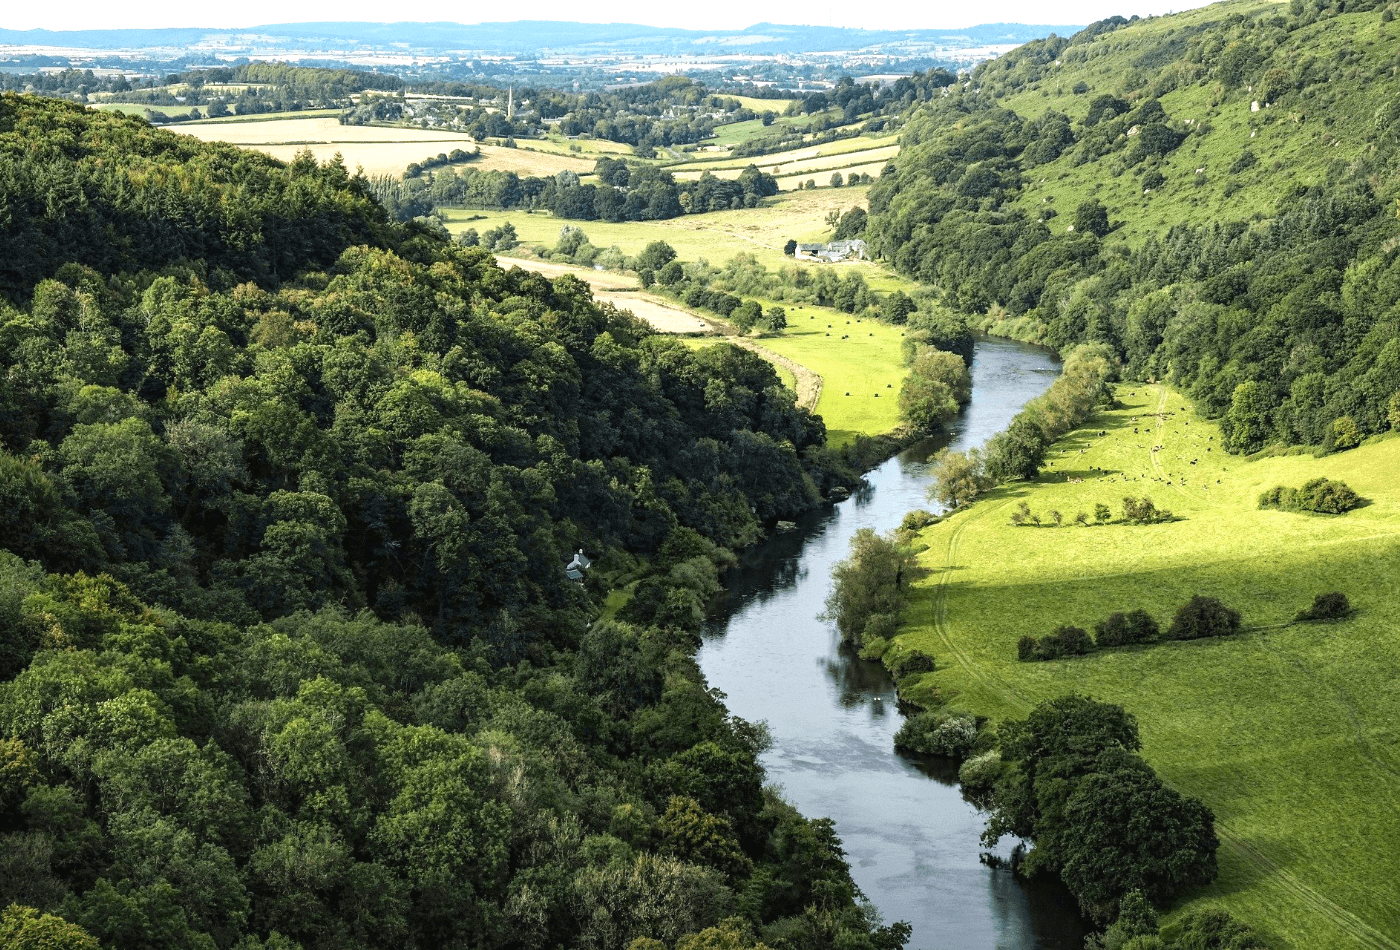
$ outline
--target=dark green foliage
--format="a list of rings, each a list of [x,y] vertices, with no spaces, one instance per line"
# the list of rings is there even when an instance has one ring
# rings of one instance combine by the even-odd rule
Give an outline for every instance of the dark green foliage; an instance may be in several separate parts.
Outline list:
[[[1095,650],[1095,642],[1085,630],[1071,625],[1062,625],[1053,632],[1038,639],[1023,635],[1018,642],[1018,659],[1024,662],[1053,660],[1071,656],[1085,655]]]
[[[1216,598],[1196,594],[1189,602],[1178,609],[1165,635],[1167,639],[1186,640],[1230,635],[1239,631],[1241,620],[1239,612],[1229,608]]]
[[[1260,495],[1259,508],[1273,508],[1286,511],[1305,511],[1330,514],[1341,514],[1356,507],[1362,502],[1358,495],[1344,483],[1320,477],[1309,481],[1298,490],[1285,486],[1276,486]]]
[[[1301,621],[1346,619],[1352,612],[1352,608],[1346,595],[1340,592],[1330,592],[1317,595],[1310,607],[1299,612],[1295,619]]]
[[[288,166],[260,154],[154,130],[141,119],[116,113],[92,113],[71,104],[5,93],[0,99],[0,202],[7,212],[0,238],[0,293],[16,301],[65,263],[79,263],[106,275],[123,271],[156,270],[181,261],[199,261],[211,272],[222,270],[235,280],[275,281],[305,267],[325,268],[350,245],[384,243],[384,212],[371,198],[365,180],[351,177],[340,163],[320,165],[306,153]]]
[[[977,741],[978,727],[976,719],[967,713],[957,713],[943,710],[918,713],[906,719],[896,734],[894,740],[895,749],[914,753],[943,756],[960,760],[966,757]]]
[[[910,676],[934,671],[936,668],[935,657],[919,650],[902,650],[890,661],[887,654],[887,667],[897,683]]]
[[[999,729],[1001,757],[1009,768],[993,793],[993,811],[982,840],[989,846],[1008,833],[1035,842],[1022,866],[1025,873],[1058,872],[1089,916],[1104,922],[1113,919],[1130,892],[1141,891],[1151,902],[1164,903],[1188,886],[1210,882],[1216,874],[1213,815],[1200,801],[1182,796],[1163,783],[1135,752],[1140,745],[1136,720],[1119,707],[1071,694],[1039,704],[1024,721],[1007,722]]]
[[[20,235],[45,242],[43,267],[26,271],[24,251],[0,264],[16,303],[0,313],[0,662],[0,896],[63,918],[6,910],[0,932],[59,946],[129,948],[626,946],[636,936],[678,938],[713,927],[740,908],[759,931],[792,932],[818,907],[828,945],[897,950],[908,930],[875,927],[861,906],[830,824],[810,823],[762,789],[763,730],[733,718],[705,683],[690,652],[721,567],[760,536],[762,521],[795,516],[856,477],[762,359],[730,346],[695,353],[593,299],[583,283],[497,267],[486,249],[453,245],[425,227],[391,225],[343,169],[301,160],[290,166],[37,99],[0,101],[0,154]],[[621,619],[599,620],[602,573],[631,569],[635,592]],[[565,578],[565,562],[581,547],[595,560],[582,584]],[[29,172],[93,186],[87,192],[40,189]],[[488,247],[514,240],[505,227],[483,236]]]
[[[1220,909],[1208,909],[1187,914],[1162,931],[1164,950],[1270,950],[1270,944],[1259,934],[1247,925],[1232,918],[1228,912]]]
[[[868,216],[864,208],[858,207],[853,207],[841,215],[832,240],[843,240],[861,237],[864,232]]]
[[[1090,200],[1080,204],[1076,209],[1074,223],[1075,231],[1102,237],[1108,233],[1109,229],[1108,211],[1101,203],[1095,200]]]
[[[911,550],[894,539],[880,535],[869,529],[860,529],[852,538],[850,556],[837,564],[833,571],[833,587],[825,606],[825,617],[835,623],[844,641],[860,648],[868,620],[877,615],[897,616],[904,600],[907,586],[913,579],[914,556]]]
[[[1005,430],[997,434],[989,441],[986,449],[985,460],[987,474],[997,481],[1007,481],[1034,478],[1039,472],[1049,444],[1045,431],[1035,420],[1019,417]]]
[[[1156,641],[1160,634],[1158,624],[1151,616],[1140,608],[1126,613],[1116,612],[1095,626],[1095,642],[1097,647],[1101,648]]]

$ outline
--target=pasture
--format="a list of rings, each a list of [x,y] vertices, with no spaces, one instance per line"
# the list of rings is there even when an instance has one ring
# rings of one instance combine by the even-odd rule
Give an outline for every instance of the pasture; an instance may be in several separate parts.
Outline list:
[[[807,241],[826,240],[831,235],[824,221],[828,213],[866,205],[866,186],[785,193],[767,200],[763,207],[685,216],[667,220],[630,222],[570,221],[543,213],[508,212],[443,209],[443,217],[454,236],[469,228],[482,232],[510,221],[524,244],[553,246],[564,224],[581,227],[593,245],[604,248],[617,244],[627,255],[636,255],[650,242],[663,239],[675,249],[682,260],[705,259],[718,265],[739,253],[750,253],[771,269],[794,263],[782,250],[787,240]],[[884,271],[872,263],[840,264],[864,269],[872,283]]]
[[[1180,395],[1158,386],[1120,385],[1121,408],[1104,413],[1054,446],[1040,478],[999,488],[920,536],[927,576],[916,584],[899,641],[937,656],[938,668],[913,687],[915,697],[937,691],[954,705],[997,720],[1022,716],[1037,701],[1072,691],[1121,704],[1139,719],[1146,758],[1179,790],[1202,798],[1214,811],[1221,840],[1219,881],[1192,894],[1187,906],[1222,905],[1268,935],[1274,948],[1400,948],[1400,860],[1389,846],[1400,827],[1400,619],[1394,610],[1400,591],[1400,437],[1319,459],[1307,455],[1249,459],[1223,454],[1219,427],[1198,417]],[[1195,594],[1216,596],[1242,613],[1245,631],[1227,639],[1159,643],[1040,663],[1018,663],[1016,641],[1069,623],[1088,629],[1111,612],[1145,608],[1166,628],[1176,608]],[[1276,484],[1298,486],[1317,475],[1344,480],[1368,503],[1339,517],[1258,509],[1257,495]],[[1178,516],[1170,524],[1078,526],[1071,519],[1103,502],[1120,515],[1123,496],[1146,496]],[[1358,612],[1341,623],[1294,624],[1289,621],[1320,592],[1345,592]],[[1008,518],[1023,501],[1048,527],[1012,527]],[[1062,512],[1065,524],[1051,528],[1050,510]]]
[[[815,411],[824,418],[831,444],[842,445],[861,435],[878,435],[899,428],[898,393],[906,373],[901,350],[902,329],[827,308],[781,304],[787,313],[788,329],[780,336],[764,337],[761,345],[813,371],[824,380]]]

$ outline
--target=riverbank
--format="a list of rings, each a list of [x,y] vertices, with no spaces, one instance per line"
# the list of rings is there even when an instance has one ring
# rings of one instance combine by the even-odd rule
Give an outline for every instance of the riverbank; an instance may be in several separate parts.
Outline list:
[[[883,532],[897,526],[906,511],[922,505],[928,480],[927,457],[940,447],[977,447],[1008,424],[1024,403],[1044,392],[1059,374],[1058,364],[1046,350],[984,338],[977,343],[972,403],[939,438],[921,443],[876,467],[854,498],[800,517],[795,531],[777,535],[744,554],[739,567],[725,576],[724,604],[707,627],[698,660],[709,684],[727,694],[726,704],[738,717],[766,722],[773,743],[761,760],[769,777],[804,814],[831,816],[856,881],[888,920],[909,920],[914,927],[910,948],[947,946],[970,950],[1081,950],[1085,933],[1068,895],[1054,886],[1026,885],[1009,873],[993,871],[978,861],[983,816],[961,796],[944,764],[896,754],[892,739],[900,724],[893,686],[880,666],[841,649],[831,626],[818,618],[829,590],[832,565],[847,555],[850,536],[863,527]]]
[[[1300,456],[1247,460],[1221,452],[1219,428],[1196,416],[1182,396],[1160,386],[1118,385],[1119,408],[1101,413],[1053,446],[1040,478],[999,488],[920,534],[927,577],[915,586],[899,638],[901,646],[935,654],[939,668],[912,687],[913,699],[939,692],[952,706],[997,720],[1022,716],[1035,702],[1074,690],[1125,707],[1140,719],[1146,757],[1170,783],[1214,808],[1222,841],[1220,879],[1194,896],[1190,905],[1219,904],[1262,931],[1280,948],[1396,948],[1400,859],[1376,842],[1377,829],[1392,829],[1400,795],[1400,757],[1393,726],[1400,718],[1400,622],[1393,610],[1400,579],[1400,439],[1387,439],[1322,459]],[[1243,613],[1249,631],[1228,639],[1166,643],[1044,663],[1018,663],[1015,643],[1021,635],[1042,636],[1063,623],[1090,629],[1111,612],[1144,608],[1165,627],[1175,609],[1195,594],[1213,595]],[[1257,497],[1275,484],[1296,486],[1318,475],[1343,480],[1370,504],[1335,518],[1258,509]],[[1170,524],[1078,526],[1074,516],[1106,503],[1119,519],[1123,497],[1148,497],[1177,516]],[[1281,626],[1320,592],[1344,591],[1359,612],[1340,624]],[[1010,516],[1024,502],[1043,526],[1012,526]]]

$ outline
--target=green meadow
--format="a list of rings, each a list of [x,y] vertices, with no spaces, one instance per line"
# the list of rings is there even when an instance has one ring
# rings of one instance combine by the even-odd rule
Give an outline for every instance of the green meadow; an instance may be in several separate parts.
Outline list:
[[[1138,717],[1147,758],[1172,785],[1205,801],[1215,812],[1221,841],[1219,880],[1189,897],[1186,906],[1221,905],[1265,933],[1277,948],[1400,948],[1400,856],[1390,847],[1400,828],[1400,622],[1393,608],[1400,594],[1400,438],[1388,438],[1320,459],[1305,455],[1247,459],[1222,453],[1218,427],[1196,416],[1181,396],[1161,387],[1127,384],[1119,388],[1120,407],[1056,444],[1040,479],[1001,487],[921,535],[928,575],[916,585],[899,642],[936,654],[939,669],[916,684],[915,696],[936,690],[952,704],[998,720],[1022,716],[1037,701],[1072,691],[1122,705]],[[1088,629],[1111,612],[1144,608],[1166,628],[1176,608],[1195,594],[1215,596],[1242,613],[1245,630],[1233,638],[1156,644],[1043,663],[1017,663],[1016,644],[1021,635],[1041,636],[1066,623]],[[1258,509],[1257,495],[1276,484],[1298,486],[1318,475],[1345,481],[1366,504],[1339,517]],[[1073,516],[1103,502],[1120,518],[1122,497],[1145,495],[1177,516],[1170,524],[1075,526]],[[1343,591],[1358,610],[1349,620],[1296,625],[1290,621],[1317,593]],[[1013,528],[1008,518],[1022,501],[1048,526]],[[1052,528],[1051,510],[1062,512],[1064,525]]]
[[[901,329],[827,308],[784,305],[789,328],[780,336],[763,337],[761,345],[814,371],[824,380],[816,411],[825,421],[831,445],[843,445],[859,435],[875,435],[892,431],[900,425],[897,396],[906,372],[901,353]]]
[[[564,225],[580,227],[595,246],[605,248],[616,244],[627,255],[636,255],[651,241],[662,240],[670,244],[682,260],[691,261],[702,258],[718,266],[739,253],[751,254],[772,270],[794,262],[782,252],[787,240],[807,241],[828,240],[831,233],[824,221],[828,213],[866,205],[867,186],[783,193],[767,200],[762,207],[684,216],[668,220],[627,222],[573,221],[557,218],[545,212],[442,209],[444,220],[454,236],[471,227],[480,233],[510,221],[523,244],[554,246]],[[849,265],[862,268],[873,285],[883,269],[872,263]]]

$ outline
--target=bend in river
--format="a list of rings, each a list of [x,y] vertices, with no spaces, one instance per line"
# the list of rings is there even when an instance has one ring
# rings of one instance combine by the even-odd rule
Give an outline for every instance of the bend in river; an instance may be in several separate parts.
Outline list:
[[[794,532],[772,537],[727,577],[728,593],[719,617],[711,623],[698,659],[710,684],[726,692],[731,712],[750,720],[767,720],[774,744],[762,759],[769,776],[806,815],[833,817],[856,881],[888,921],[907,920],[914,926],[909,948],[975,950],[1080,950],[1085,932],[1070,896],[1058,887],[1025,886],[1008,871],[993,871],[979,862],[982,816],[962,798],[947,762],[919,762],[894,752],[893,737],[901,722],[892,683],[879,663],[863,662],[841,647],[833,626],[817,619],[830,589],[832,566],[847,555],[850,537],[859,529],[892,530],[911,509],[926,507],[927,460],[936,449],[978,447],[1008,424],[1026,402],[1043,392],[1058,375],[1058,363],[1046,350],[1002,340],[980,339],[973,359],[973,400],[944,436],[916,445],[868,474],[868,486],[832,509],[811,513]]]

